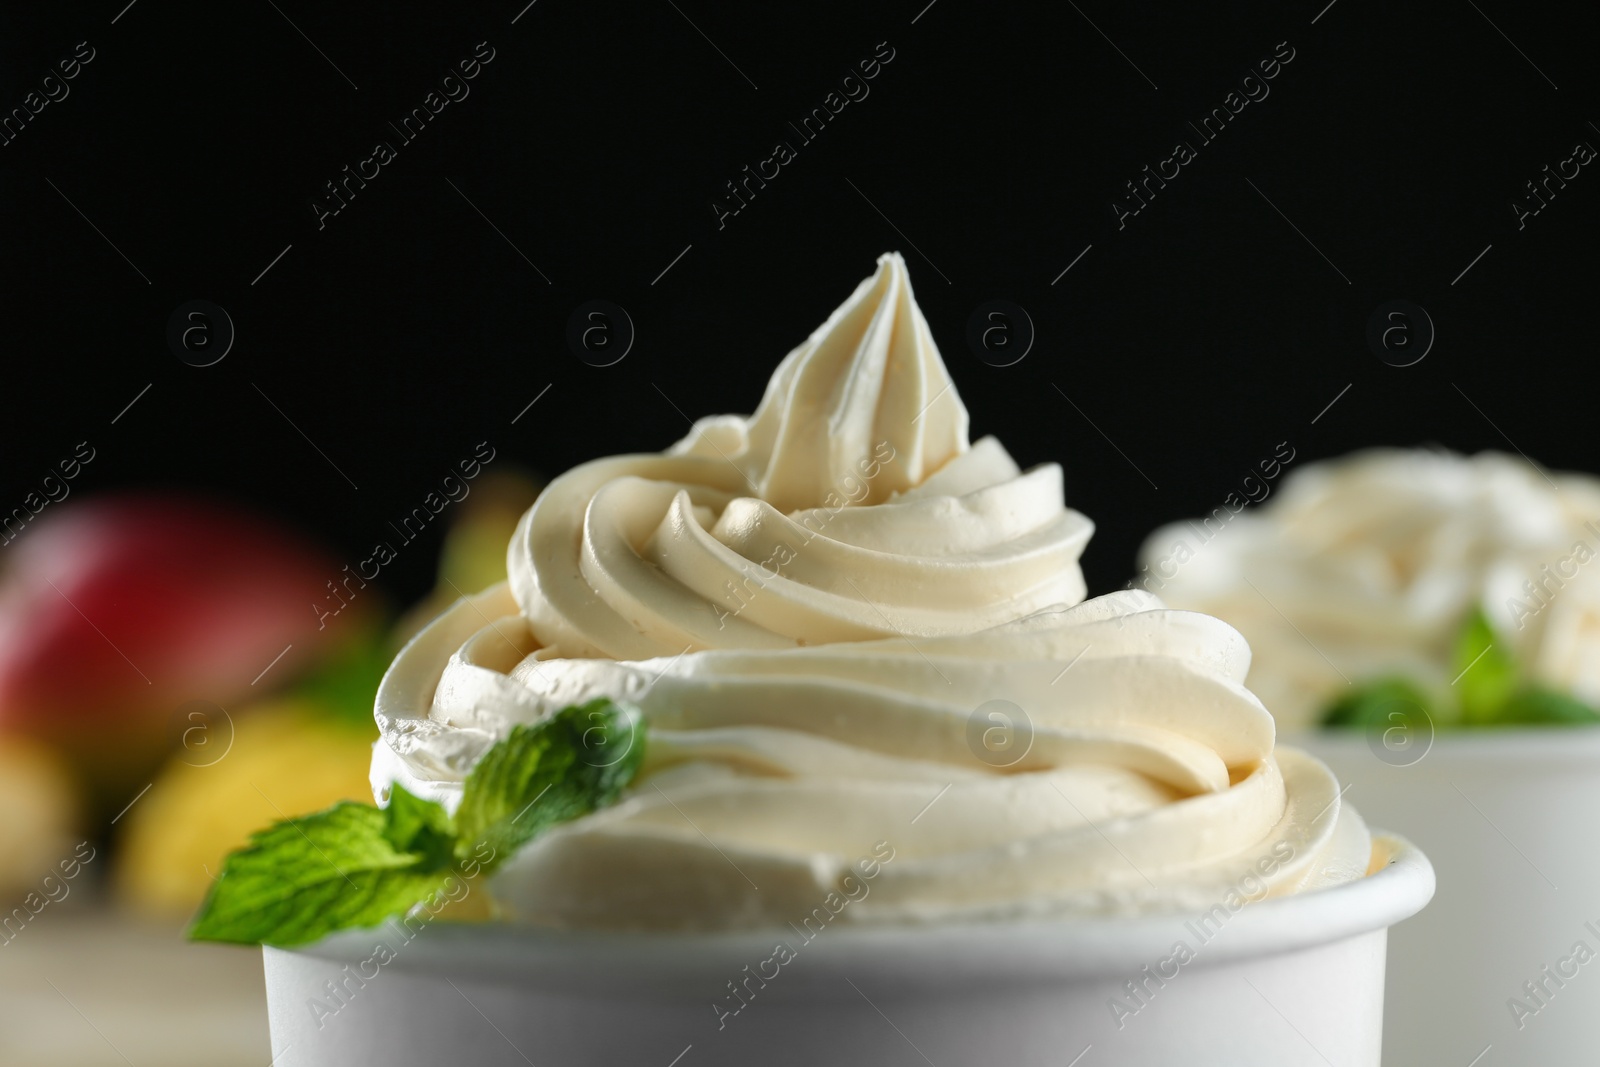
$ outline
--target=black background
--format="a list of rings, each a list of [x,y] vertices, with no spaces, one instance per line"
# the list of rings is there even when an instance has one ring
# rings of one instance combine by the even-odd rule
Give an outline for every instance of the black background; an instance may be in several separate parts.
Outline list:
[[[661,449],[687,430],[685,415],[751,411],[775,362],[819,324],[889,248],[905,252],[922,305],[980,434],[997,433],[1023,465],[1060,460],[1071,502],[1099,525],[1084,561],[1092,593],[1123,586],[1142,537],[1161,522],[1209,511],[1284,440],[1306,461],[1377,443],[1519,450],[1555,468],[1600,469],[1591,411],[1590,272],[1599,177],[1588,167],[1520,231],[1511,202],[1580,141],[1598,144],[1588,39],[1563,11],[1490,1],[1396,7],[1363,0],[1226,6],[984,5],[962,0],[771,7],[674,2],[380,6],[113,0],[0,14],[0,108],[10,111],[84,40],[96,56],[0,153],[0,239],[6,359],[3,510],[10,511],[82,439],[98,450],[73,491],[172,486],[222,494],[279,514],[357,560],[481,441],[547,476],[599,454]],[[882,41],[895,51],[869,89],[720,230],[710,204],[746,163],[753,166]],[[1122,230],[1109,206],[1146,164],[1153,166],[1283,41],[1295,59]],[[563,339],[570,312],[594,297],[625,306],[638,332],[627,358],[605,369],[581,363]],[[232,351],[214,367],[186,366],[164,340],[172,310],[193,298],[223,305],[238,330]],[[991,367],[965,345],[968,315],[990,297],[1026,307],[1038,338],[1020,364]],[[1390,367],[1365,344],[1368,316],[1393,297],[1425,306],[1439,334],[1425,360]],[[407,146],[388,130],[483,40],[495,59]],[[311,203],[382,138],[399,156],[320,231]],[[431,582],[433,552],[407,550],[384,575],[400,600]]]

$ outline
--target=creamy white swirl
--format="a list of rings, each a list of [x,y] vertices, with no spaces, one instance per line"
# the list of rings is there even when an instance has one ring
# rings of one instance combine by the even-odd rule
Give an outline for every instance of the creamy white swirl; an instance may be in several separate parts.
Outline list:
[[[890,254],[827,323],[781,363],[755,416],[705,418],[669,453],[595,460],[557,479],[524,518],[509,548],[510,582],[459,602],[402,652],[379,690],[373,786],[383,800],[392,781],[452,804],[473,761],[514,726],[603,694],[637,704],[650,724],[647,766],[623,802],[547,834],[496,874],[492,891],[512,919],[569,926],[708,929],[782,924],[845,892],[850,922],[1204,907],[1237,890],[1277,894],[1362,876],[1372,854],[1366,830],[1322,764],[1295,752],[1273,753],[1273,718],[1242,685],[1250,650],[1229,626],[1132,591],[1086,602],[1078,558],[1093,527],[1064,504],[1058,465],[1022,472],[993,438],[967,445],[967,416],[912,296],[902,259]],[[858,900],[849,864],[881,842],[891,854]],[[1008,742],[1003,759],[985,746],[996,723]]]
[[[1287,729],[1311,726],[1320,710],[1356,681],[1397,672],[1444,693],[1451,682],[1451,647],[1473,607],[1479,605],[1537,679],[1600,702],[1600,563],[1589,563],[1600,551],[1600,511],[1600,481],[1581,475],[1547,473],[1519,457],[1487,452],[1469,458],[1443,451],[1376,449],[1302,468],[1288,476],[1272,500],[1218,526],[1177,523],[1152,533],[1141,554],[1151,576],[1146,585],[1174,605],[1215,614],[1240,629],[1255,654],[1248,682]]]

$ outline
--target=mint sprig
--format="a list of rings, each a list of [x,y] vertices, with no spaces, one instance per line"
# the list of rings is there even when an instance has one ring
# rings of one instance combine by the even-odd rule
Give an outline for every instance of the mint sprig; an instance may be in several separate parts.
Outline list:
[[[1397,723],[1419,726],[1421,720],[1441,728],[1467,728],[1600,723],[1600,711],[1571,696],[1527,681],[1507,642],[1496,633],[1486,614],[1479,607],[1469,616],[1453,644],[1451,672],[1454,680],[1447,691],[1434,696],[1406,678],[1387,676],[1367,681],[1342,695],[1326,707],[1320,720],[1323,726],[1358,729],[1388,729]]]
[[[536,728],[520,727],[486,753],[470,772],[455,818],[457,833],[457,859],[463,861],[487,843],[497,856],[507,856],[551,826],[568,821],[612,802],[635,777],[645,749],[641,717],[604,698],[568,708]]]
[[[1460,713],[1460,721],[1463,726],[1492,725],[1500,719],[1502,710],[1519,687],[1518,666],[1505,642],[1499,640],[1485,613],[1479,608],[1472,612],[1454,643],[1451,671]]]
[[[1366,730],[1389,730],[1397,727],[1408,732],[1424,731],[1435,718],[1430,698],[1421,688],[1401,677],[1383,677],[1355,688],[1330,705],[1323,714],[1322,723],[1326,726]]]
[[[518,725],[480,759],[465,779],[462,800],[454,816],[438,803],[414,796],[396,783],[387,808],[344,801],[324,811],[283,821],[253,835],[248,846],[230,854],[188,934],[194,940],[286,946],[309,943],[338,930],[376,925],[442,893],[453,879],[490,874],[516,850],[551,827],[614,803],[637,774],[646,748],[643,721],[635,709],[602,699],[565,709],[534,725]]]

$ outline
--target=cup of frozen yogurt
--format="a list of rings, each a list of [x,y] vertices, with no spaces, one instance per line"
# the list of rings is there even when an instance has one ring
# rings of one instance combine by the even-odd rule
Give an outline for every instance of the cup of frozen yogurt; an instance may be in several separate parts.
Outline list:
[[[551,829],[441,907],[292,950],[265,950],[274,1050],[282,1067],[351,1063],[772,1064],[1259,1065],[1379,1063],[1387,927],[1423,908],[1434,888],[1429,862],[1404,840],[1369,830],[1323,762],[1275,743],[1274,717],[1245,685],[1251,651],[1234,627],[1135,590],[1087,600],[1078,561],[1093,525],[1065,503],[1059,465],[1021,470],[994,437],[969,442],[967,413],[918,309],[900,256],[888,255],[827,322],[780,363],[754,415],[706,417],[667,452],[593,460],[556,479],[524,517],[508,548],[509,582],[458,601],[399,654],[377,694],[373,791],[458,805],[474,764],[512,731],[598,697],[635,709],[648,730],[641,770],[617,802]],[[488,921],[450,921],[474,905]]]
[[[1328,762],[1366,815],[1404,828],[1428,850],[1442,877],[1438,898],[1425,914],[1396,931],[1387,1005],[1386,1051],[1393,1062],[1482,1062],[1533,1067],[1591,1060],[1600,983],[1582,980],[1583,964],[1600,951],[1600,855],[1586,845],[1592,814],[1600,805],[1600,509],[1600,479],[1546,471],[1522,457],[1489,452],[1469,457],[1436,450],[1377,449],[1292,469],[1260,505],[1229,501],[1204,518],[1164,527],[1146,541],[1138,585],[1171,604],[1217,615],[1239,629],[1254,651],[1247,683],[1274,713],[1285,736]]]

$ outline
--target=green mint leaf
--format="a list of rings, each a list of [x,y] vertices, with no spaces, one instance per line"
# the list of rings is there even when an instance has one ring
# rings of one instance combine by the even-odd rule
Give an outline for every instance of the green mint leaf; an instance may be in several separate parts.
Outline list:
[[[466,778],[461,806],[453,818],[440,804],[416,797],[395,783],[386,809],[344,801],[325,811],[280,822],[253,835],[248,846],[230,854],[189,932],[190,939],[285,946],[309,943],[338,930],[376,925],[440,894],[455,878],[487,874],[525,843],[552,826],[614,803],[638,772],[645,750],[644,724],[637,710],[603,699],[565,709],[536,724],[515,727],[509,737],[491,747]]]
[[[1359,686],[1327,707],[1321,719],[1324,726],[1382,730],[1418,726],[1418,711],[1440,726],[1481,727],[1600,723],[1600,710],[1570,695],[1524,682],[1508,644],[1495,632],[1483,610],[1475,609],[1466,621],[1453,647],[1451,692],[1458,706],[1454,719],[1436,716],[1424,691],[1402,677],[1381,678]]]
[[[369,805],[342,802],[324,811],[279,823],[252,836],[249,846],[229,855],[189,934],[192,939],[252,944],[294,945],[314,941],[335,930],[374,925],[441,890],[452,871],[412,852],[396,848],[386,833],[391,825],[387,813]]]
[[[1404,678],[1389,677],[1375,680],[1356,687],[1333,703],[1324,711],[1321,721],[1323,726],[1365,730],[1387,730],[1398,727],[1415,731],[1430,730],[1435,717],[1430,697],[1419,687]]]
[[[537,724],[516,726],[509,737],[495,745],[472,769],[464,784],[462,801],[456,812],[457,859],[463,861],[486,845],[492,850],[485,869],[491,869],[545,829],[613,803],[635,776],[644,756],[645,742],[643,721],[636,710],[603,698],[568,708]]]
[[[1591,724],[1600,722],[1600,712],[1574,697],[1548,689],[1530,686],[1515,693],[1498,711],[1496,722],[1511,725]]]
[[[1463,725],[1487,725],[1499,720],[1501,710],[1518,686],[1518,669],[1508,644],[1497,635],[1482,609],[1475,609],[1455,642],[1451,669]]]
[[[435,802],[418,798],[396,783],[391,788],[390,802],[384,811],[386,819],[383,835],[396,850],[419,855],[423,863],[438,867],[448,866],[452,860],[456,835],[453,820],[443,807]]]

